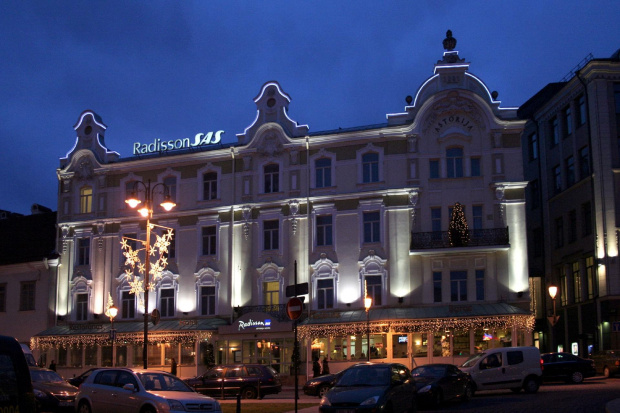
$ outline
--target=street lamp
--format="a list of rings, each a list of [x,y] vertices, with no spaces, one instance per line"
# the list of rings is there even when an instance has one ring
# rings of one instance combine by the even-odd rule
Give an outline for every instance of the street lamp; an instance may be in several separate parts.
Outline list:
[[[364,305],[367,317],[366,333],[367,337],[367,360],[370,361],[370,335],[369,314],[369,310],[371,306],[372,302],[372,298],[367,295],[366,295],[364,299]]]
[[[116,316],[118,312],[118,308],[116,306],[112,306],[108,309],[107,314],[110,319],[111,324],[110,335],[110,339],[113,343],[114,342],[116,335],[116,331],[114,328],[114,319]]]
[[[177,205],[172,200],[167,186],[162,183],[157,183],[151,187],[151,182],[149,179],[146,184],[141,181],[136,181],[132,192],[130,198],[125,201],[131,208],[135,208],[143,202],[137,196],[138,192],[144,192],[144,204],[138,211],[142,217],[146,218],[146,241],[145,245],[144,282],[144,304],[145,308],[144,315],[143,359],[143,363],[144,369],[147,369],[148,359],[148,319],[149,315],[148,308],[148,294],[150,283],[150,246],[151,226],[150,221],[153,216],[153,199],[157,188],[161,186],[164,200],[160,205],[167,212]]]
[[[556,315],[556,298],[558,291],[558,287],[551,284],[548,288],[548,292],[552,300],[553,304],[553,316],[547,316],[552,328],[552,351],[555,351],[555,326],[559,320],[560,316]]]

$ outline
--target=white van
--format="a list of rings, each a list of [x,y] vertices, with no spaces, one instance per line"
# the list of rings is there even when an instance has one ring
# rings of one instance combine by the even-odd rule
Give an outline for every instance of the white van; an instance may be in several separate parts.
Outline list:
[[[535,347],[503,347],[492,349],[473,355],[464,362],[459,368],[470,375],[474,383],[476,391],[503,389],[510,389],[514,392],[519,392],[522,388],[527,393],[536,393],[542,380],[541,362],[539,349]]]

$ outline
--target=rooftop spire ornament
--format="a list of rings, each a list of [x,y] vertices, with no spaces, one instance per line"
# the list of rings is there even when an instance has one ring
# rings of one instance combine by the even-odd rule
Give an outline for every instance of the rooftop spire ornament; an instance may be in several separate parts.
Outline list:
[[[469,233],[468,226],[462,205],[458,202],[454,205],[448,231],[449,240],[451,247],[462,247],[467,246],[469,239]]]

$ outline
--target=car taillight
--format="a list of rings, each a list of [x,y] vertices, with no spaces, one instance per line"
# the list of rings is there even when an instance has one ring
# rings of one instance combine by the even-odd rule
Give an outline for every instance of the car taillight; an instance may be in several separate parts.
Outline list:
[[[614,364],[616,365],[614,366],[620,366],[620,360],[616,360]]]
[[[540,363],[541,370],[544,370],[544,363],[542,359],[541,358]]]

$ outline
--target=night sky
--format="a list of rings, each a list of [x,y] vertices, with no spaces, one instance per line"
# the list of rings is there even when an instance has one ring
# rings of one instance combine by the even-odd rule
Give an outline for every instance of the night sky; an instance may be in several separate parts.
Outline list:
[[[132,143],[192,137],[197,134],[224,129],[224,142],[236,142],[236,135],[253,122],[257,110],[253,101],[266,81],[276,80],[290,97],[289,116],[312,132],[385,123],[387,113],[403,112],[406,95],[414,95],[422,83],[433,74],[433,65],[442,58],[442,42],[448,29],[453,31],[460,57],[471,63],[470,72],[485,82],[490,91],[497,90],[503,107],[518,107],[548,83],[560,81],[591,52],[597,58],[609,58],[620,46],[620,1],[439,1],[435,0],[379,1],[211,1],[106,1],[1,0],[0,11],[0,166],[3,177],[0,186],[0,209],[27,214],[34,202],[57,210],[57,166],[76,141],[73,126],[86,108],[96,112],[107,126],[106,146],[124,157],[132,157]]]

